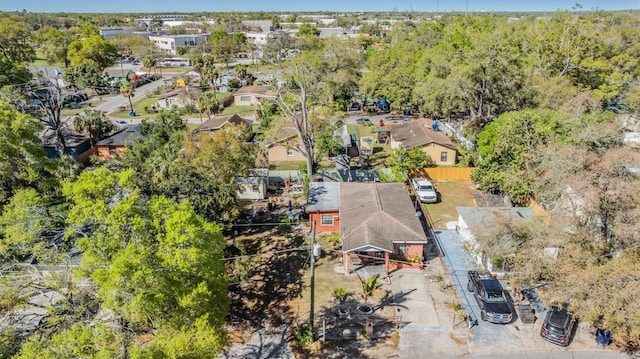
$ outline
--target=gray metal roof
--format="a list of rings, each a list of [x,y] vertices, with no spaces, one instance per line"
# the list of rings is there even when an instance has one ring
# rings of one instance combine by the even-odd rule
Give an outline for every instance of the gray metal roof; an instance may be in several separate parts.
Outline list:
[[[469,228],[487,228],[492,226],[501,219],[509,219],[514,220],[529,221],[536,216],[535,212],[530,208],[526,207],[456,207],[457,211]]]
[[[319,211],[321,212],[332,211],[336,211],[340,210],[340,182],[311,182],[309,186],[309,193],[306,208],[307,213]]]

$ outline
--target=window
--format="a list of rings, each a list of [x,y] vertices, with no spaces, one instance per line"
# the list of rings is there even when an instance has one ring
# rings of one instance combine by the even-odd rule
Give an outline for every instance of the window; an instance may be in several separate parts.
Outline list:
[[[404,255],[403,256],[407,254],[407,244],[403,243],[399,243],[398,246],[397,254],[402,255]]]
[[[116,148],[112,147],[109,147],[109,154],[111,157],[115,157],[117,156],[117,152]]]
[[[287,149],[287,156],[291,157],[294,156],[294,153],[293,149]]]
[[[240,99],[243,102],[250,102],[251,100],[251,96],[241,96]]]
[[[326,226],[331,226],[335,223],[333,223],[334,216],[331,214],[322,214],[321,217],[321,225]]]
[[[446,152],[441,152],[441,154],[440,161],[442,162],[446,162],[448,157],[448,153]]]

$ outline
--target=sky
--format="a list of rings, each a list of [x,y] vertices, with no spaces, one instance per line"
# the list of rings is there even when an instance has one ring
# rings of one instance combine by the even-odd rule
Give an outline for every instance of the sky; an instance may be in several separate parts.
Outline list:
[[[265,11],[269,12],[331,11],[438,11],[442,12],[455,11],[463,12],[494,11],[542,11],[571,10],[578,3],[582,5],[582,10],[619,10],[640,9],[640,0],[491,0],[332,0],[324,0],[320,1],[306,0],[180,0],[0,0],[0,11],[20,11],[24,9],[30,12],[76,12],[115,13],[190,12]]]

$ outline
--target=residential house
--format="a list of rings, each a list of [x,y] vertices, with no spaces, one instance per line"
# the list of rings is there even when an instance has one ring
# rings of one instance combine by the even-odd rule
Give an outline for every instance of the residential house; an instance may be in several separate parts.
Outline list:
[[[267,159],[269,163],[280,162],[306,162],[306,158],[298,147],[298,139],[296,131],[292,128],[283,128],[276,132],[273,136],[275,140],[267,145]]]
[[[65,142],[65,148],[64,155],[70,156],[78,161],[83,163],[87,161],[91,155],[91,145],[90,138],[86,135],[75,130],[70,119],[67,119],[61,126],[60,130]],[[49,127],[47,127],[40,133],[40,137],[42,140],[42,146],[45,152],[46,157],[54,159],[56,158],[60,158],[59,145],[59,141],[55,131]]]
[[[251,106],[256,105],[263,99],[275,100],[277,93],[266,86],[255,85],[253,86],[246,86],[239,89],[233,94],[234,98],[234,106]]]
[[[138,76],[133,70],[129,69],[130,70],[125,70],[121,68],[112,67],[104,70],[104,71],[108,78],[109,83],[113,86],[120,86],[122,83]]]
[[[487,228],[495,228],[498,223],[506,223],[507,221],[524,222],[528,222],[538,218],[534,210],[528,207],[456,207],[459,216],[456,229],[467,246],[477,263],[486,269],[492,272],[500,272],[505,270],[504,265],[503,258],[494,258],[490,253],[486,253],[477,242],[476,237],[487,232]]]
[[[261,168],[259,169],[250,169],[248,177],[241,177],[237,178],[237,183],[240,185],[241,189],[237,198],[244,199],[255,200],[267,198],[267,191],[269,184],[269,170],[266,168]]]
[[[204,132],[214,132],[230,124],[240,125],[244,126],[251,127],[252,121],[248,119],[243,118],[238,115],[234,114],[235,115],[226,116],[214,117],[206,121],[199,126],[194,130],[194,134]]]
[[[144,137],[143,133],[141,132],[140,125],[129,125],[112,135],[96,143],[95,147],[96,153],[101,160],[106,160],[122,156],[127,146],[132,144],[136,140]]]
[[[445,134],[432,128],[432,121],[427,119],[420,119],[400,125],[390,126],[390,143],[392,148],[396,148],[403,147],[408,150],[416,147],[420,148],[438,165],[452,165],[456,164],[457,147]]]
[[[307,202],[305,209],[309,216],[309,228],[314,220],[316,223],[316,232],[340,232],[340,182],[311,182],[309,185],[309,190]]]
[[[195,100],[190,97],[188,85],[183,87],[179,87],[160,96],[158,98],[156,102],[156,107],[163,109],[168,109],[174,107],[183,107],[189,104],[195,104]]]
[[[340,209],[339,214],[342,245],[343,263],[345,267],[345,274],[349,274],[352,264],[380,261],[385,264],[385,273],[389,273],[390,267],[422,267],[424,248],[428,241],[422,223],[406,188],[402,183],[373,183],[341,182],[340,187]]]

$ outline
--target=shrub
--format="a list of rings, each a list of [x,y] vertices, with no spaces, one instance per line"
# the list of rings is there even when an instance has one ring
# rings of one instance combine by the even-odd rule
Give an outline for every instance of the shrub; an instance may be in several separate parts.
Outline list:
[[[334,298],[336,298],[339,302],[343,302],[346,298],[347,293],[346,288],[342,287],[337,287],[339,288],[335,288],[333,292]]]
[[[313,332],[311,328],[307,325],[297,325],[294,331],[294,338],[298,344],[302,347],[306,347],[310,345],[314,341]]]

